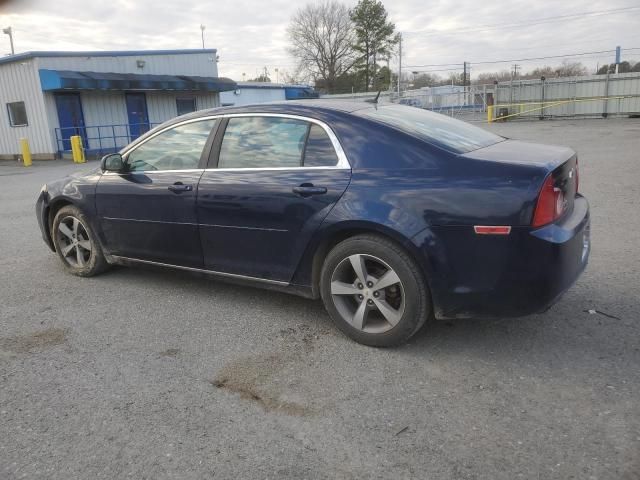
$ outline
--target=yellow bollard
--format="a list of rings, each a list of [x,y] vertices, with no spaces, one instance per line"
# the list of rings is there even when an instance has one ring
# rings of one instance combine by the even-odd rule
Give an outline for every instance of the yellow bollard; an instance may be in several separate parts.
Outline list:
[[[27,167],[32,165],[32,158],[30,150],[29,143],[27,138],[21,138],[20,141],[23,163],[24,166]]]
[[[494,107],[493,105],[489,105],[488,107],[487,105],[487,119],[488,123],[489,123],[493,122],[493,117]]]
[[[74,163],[84,163],[85,161],[84,148],[83,150],[82,140],[81,136],[77,135],[75,136],[71,136],[70,138],[72,150],[72,155]]]

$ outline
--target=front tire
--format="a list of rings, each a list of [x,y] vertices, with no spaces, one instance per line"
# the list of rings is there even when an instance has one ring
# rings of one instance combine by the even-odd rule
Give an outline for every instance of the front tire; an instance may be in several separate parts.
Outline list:
[[[56,252],[65,268],[68,272],[81,277],[88,277],[96,275],[105,270],[108,266],[100,244],[85,215],[76,207],[71,204],[60,209],[55,216],[52,227],[52,237]]]
[[[423,326],[431,312],[432,307],[428,289],[420,269],[404,249],[386,238],[375,235],[359,235],[341,242],[330,251],[326,258],[321,272],[320,285],[321,297],[330,316],[337,327],[355,341],[369,346],[388,347],[404,343]]]

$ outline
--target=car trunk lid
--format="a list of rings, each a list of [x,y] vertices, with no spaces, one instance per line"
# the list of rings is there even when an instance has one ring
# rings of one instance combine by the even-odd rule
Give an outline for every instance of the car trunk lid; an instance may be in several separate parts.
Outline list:
[[[498,163],[526,165],[536,167],[541,170],[543,175],[539,177],[539,184],[533,186],[539,191],[543,186],[544,180],[551,175],[553,179],[553,188],[557,189],[562,193],[563,209],[563,215],[572,213],[573,205],[578,186],[578,176],[577,157],[575,152],[567,147],[546,145],[507,139],[507,140],[460,155],[462,157],[477,160]]]

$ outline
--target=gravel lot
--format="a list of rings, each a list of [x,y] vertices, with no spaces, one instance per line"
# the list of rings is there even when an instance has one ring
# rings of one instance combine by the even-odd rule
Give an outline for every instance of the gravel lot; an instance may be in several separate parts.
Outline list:
[[[82,279],[67,275],[41,239],[32,207],[41,184],[76,170],[96,167],[44,161],[28,169],[0,162],[0,478],[93,479],[139,478],[160,479],[245,478],[616,479],[640,479],[640,119],[614,119],[496,124],[484,127],[514,138],[569,145],[579,152],[582,190],[591,203],[593,250],[589,267],[575,286],[547,314],[512,320],[439,322],[426,328],[406,346],[390,351],[355,345],[333,328],[320,303],[287,295],[200,279],[182,273],[118,268],[96,278]]]

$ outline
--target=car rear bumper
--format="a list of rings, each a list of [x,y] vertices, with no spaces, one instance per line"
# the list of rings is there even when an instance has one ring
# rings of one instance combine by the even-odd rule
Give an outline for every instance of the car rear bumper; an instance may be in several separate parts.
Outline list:
[[[572,213],[558,222],[536,229],[529,227],[514,227],[509,235],[476,235],[472,227],[434,227],[430,241],[422,243],[425,254],[436,318],[504,317],[528,315],[546,310],[569,288],[573,285],[587,265],[590,251],[590,224],[589,207],[585,197],[577,195]]]

